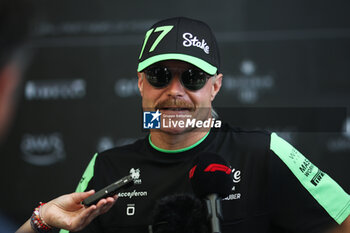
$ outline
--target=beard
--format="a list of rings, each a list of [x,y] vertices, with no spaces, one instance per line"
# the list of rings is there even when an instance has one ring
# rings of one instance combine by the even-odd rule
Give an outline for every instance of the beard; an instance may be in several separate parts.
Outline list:
[[[160,102],[155,105],[155,109],[161,109],[159,110],[166,109],[173,109],[186,111],[195,112],[197,108],[193,103],[186,101],[182,99],[173,98],[169,98]]]

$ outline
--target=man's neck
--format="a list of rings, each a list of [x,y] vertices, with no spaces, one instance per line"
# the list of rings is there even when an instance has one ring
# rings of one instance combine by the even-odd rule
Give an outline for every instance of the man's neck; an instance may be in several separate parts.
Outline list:
[[[151,142],[157,147],[166,150],[176,150],[185,148],[189,147],[193,145],[199,141],[204,137],[206,136],[209,130],[209,129],[205,130],[205,131],[202,129],[198,130],[198,128],[196,132],[196,130],[179,134],[171,134],[159,131],[152,131],[151,134]]]

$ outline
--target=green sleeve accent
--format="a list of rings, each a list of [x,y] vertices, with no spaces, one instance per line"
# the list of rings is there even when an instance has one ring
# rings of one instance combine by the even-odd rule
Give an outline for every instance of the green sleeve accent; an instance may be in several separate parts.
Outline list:
[[[84,192],[86,189],[90,181],[94,174],[94,169],[95,161],[97,157],[98,153],[96,153],[91,160],[86,169],[75,191],[76,192]]]
[[[87,187],[89,182],[93,176],[94,174],[94,167],[96,158],[98,154],[99,153],[96,153],[91,160],[86,169],[75,191],[76,192],[83,192],[85,191]],[[69,231],[64,229],[60,229],[59,233],[69,233]]]
[[[350,215],[350,196],[331,178],[327,174],[323,172],[314,165],[292,146],[283,139],[279,137],[276,133],[272,133],[271,136],[270,148],[288,167],[304,187],[339,225]]]

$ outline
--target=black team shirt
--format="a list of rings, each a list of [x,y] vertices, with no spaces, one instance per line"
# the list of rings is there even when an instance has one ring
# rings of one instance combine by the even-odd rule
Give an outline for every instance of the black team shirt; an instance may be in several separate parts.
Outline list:
[[[106,213],[98,217],[81,232],[88,232],[147,233],[152,211],[156,201],[168,195],[179,193],[192,193],[188,173],[195,158],[200,152],[206,151],[219,154],[228,161],[231,167],[235,184],[230,195],[222,200],[224,220],[221,227],[223,233],[238,233],[242,232],[251,233],[264,233],[268,232],[277,233],[289,232],[302,233],[323,232],[343,221],[350,214],[350,196],[326,174],[321,171],[289,144],[275,134],[264,131],[246,131],[224,124],[220,130],[213,130],[197,145],[192,148],[179,152],[159,151],[150,144],[149,137],[137,141],[133,144],[111,149],[95,155],[88,166],[76,191],[83,191],[93,189],[98,190],[108,185],[138,169],[140,173],[140,179],[135,181],[135,185],[120,192],[116,204]]]

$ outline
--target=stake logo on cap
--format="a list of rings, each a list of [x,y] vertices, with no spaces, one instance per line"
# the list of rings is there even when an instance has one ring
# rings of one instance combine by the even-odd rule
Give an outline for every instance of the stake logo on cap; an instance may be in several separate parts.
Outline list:
[[[157,62],[167,60],[181,60],[193,64],[207,73],[213,75],[218,72],[220,64],[219,50],[218,49],[216,39],[208,25],[200,21],[182,17],[178,17],[160,21],[153,25],[146,33],[139,58],[138,72],[142,71],[146,68]]]

